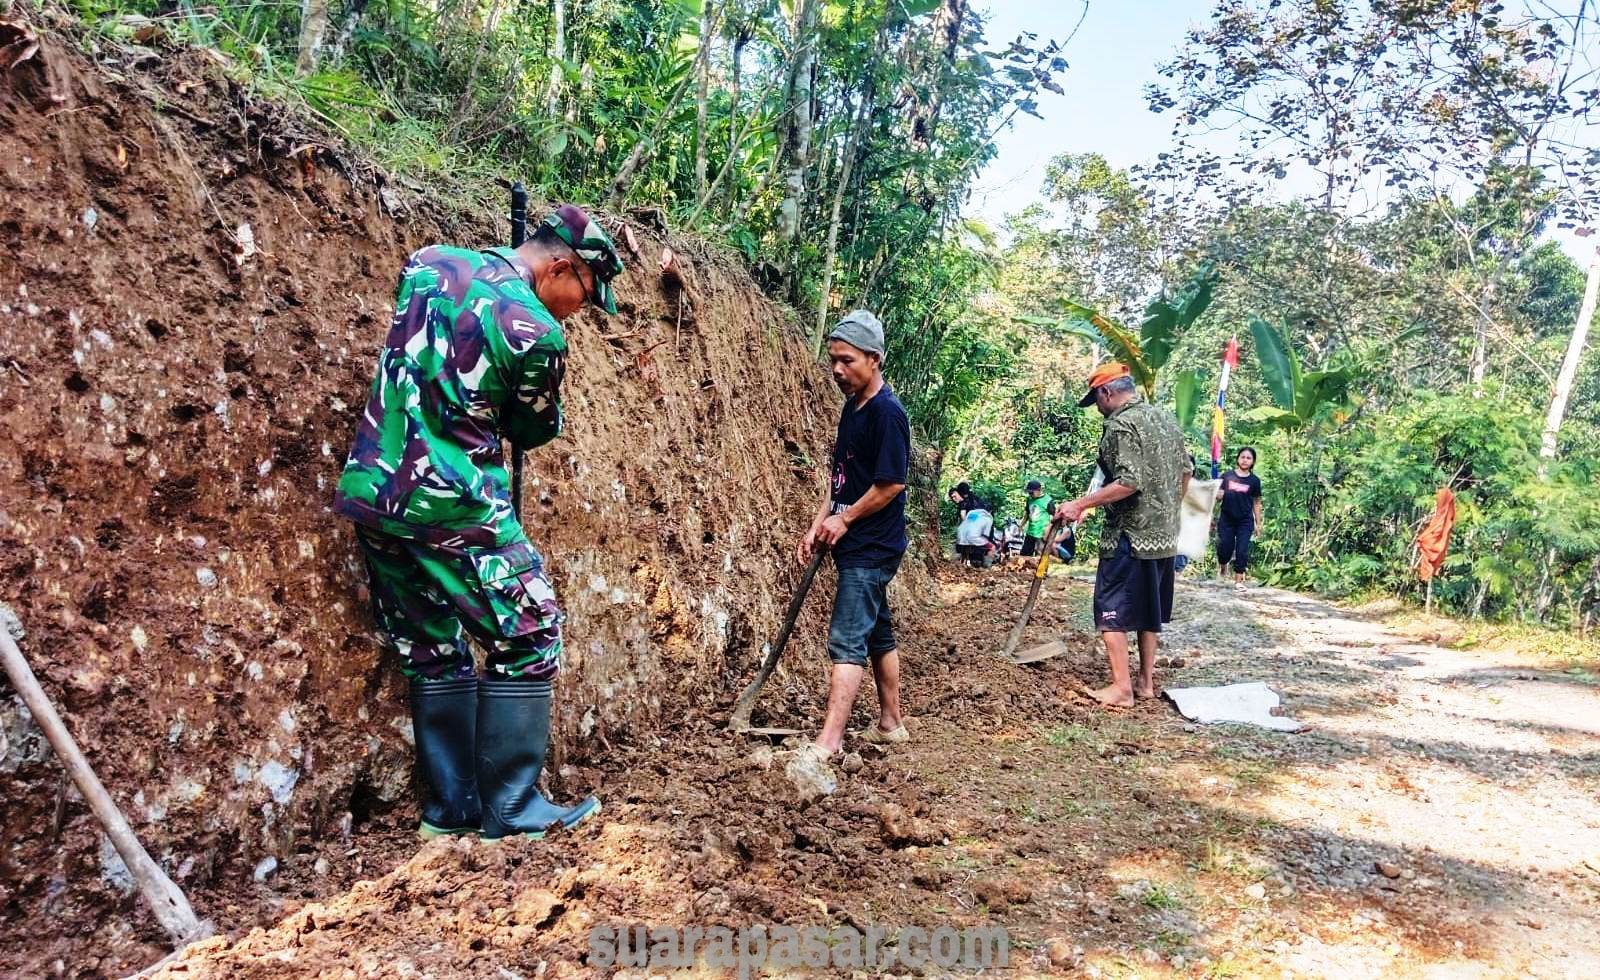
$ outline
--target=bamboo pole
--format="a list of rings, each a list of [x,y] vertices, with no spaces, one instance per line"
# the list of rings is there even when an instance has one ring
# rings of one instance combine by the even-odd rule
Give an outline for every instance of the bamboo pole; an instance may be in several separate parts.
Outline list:
[[[210,934],[211,925],[198,919],[182,891],[151,858],[93,770],[7,630],[0,625],[0,653],[8,677],[49,742],[52,749],[86,801],[129,870],[138,889],[176,946]]]

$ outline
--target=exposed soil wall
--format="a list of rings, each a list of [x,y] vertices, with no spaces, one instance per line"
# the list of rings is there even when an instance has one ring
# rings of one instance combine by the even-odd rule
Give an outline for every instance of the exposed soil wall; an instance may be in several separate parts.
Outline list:
[[[105,74],[47,39],[40,53],[0,78],[0,596],[27,629],[23,650],[153,854],[191,891],[238,879],[378,814],[410,806],[411,753],[402,679],[372,634],[363,575],[349,528],[327,510],[389,317],[397,269],[410,250],[435,241],[488,246],[505,234],[489,207],[463,220],[336,157],[325,139],[244,98],[212,60],[173,52]],[[644,741],[663,715],[718,711],[750,670],[796,579],[788,549],[814,504],[839,397],[804,349],[798,328],[739,271],[693,243],[673,242],[693,286],[693,303],[679,316],[678,290],[657,276],[662,234],[632,221],[639,249],[620,284],[621,315],[569,322],[568,433],[530,457],[526,523],[549,563],[569,617],[553,790],[583,792],[612,743]],[[124,889],[127,877],[4,681],[0,684],[0,934],[33,935],[71,923],[159,938]],[[824,607],[813,602],[790,657],[808,684],[772,684],[774,711],[812,697]],[[0,951],[0,973],[28,962]]]

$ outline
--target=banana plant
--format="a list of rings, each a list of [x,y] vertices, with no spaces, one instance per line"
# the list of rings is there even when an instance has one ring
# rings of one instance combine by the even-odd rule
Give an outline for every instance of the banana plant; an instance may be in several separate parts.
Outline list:
[[[1201,378],[1199,371],[1187,369],[1178,373],[1173,389],[1175,413],[1181,427],[1186,432],[1192,430],[1201,398]]]
[[[1240,419],[1270,428],[1298,430],[1310,424],[1324,405],[1345,406],[1351,402],[1351,386],[1361,373],[1357,367],[1346,367],[1321,371],[1303,371],[1298,355],[1290,341],[1287,325],[1278,328],[1259,317],[1251,317],[1250,325],[1262,374],[1274,405],[1257,407],[1241,413]]]
[[[1172,298],[1159,297],[1148,303],[1137,334],[1117,320],[1079,303],[1068,301],[1061,303],[1065,314],[1057,318],[1030,316],[1018,318],[1024,322],[1083,337],[1108,347],[1116,358],[1128,366],[1133,377],[1149,398],[1154,398],[1157,374],[1168,362],[1181,334],[1197,321],[1211,303],[1220,274],[1213,262],[1207,261],[1201,264]],[[1196,377],[1191,383],[1189,416],[1192,420],[1195,392],[1199,391]]]

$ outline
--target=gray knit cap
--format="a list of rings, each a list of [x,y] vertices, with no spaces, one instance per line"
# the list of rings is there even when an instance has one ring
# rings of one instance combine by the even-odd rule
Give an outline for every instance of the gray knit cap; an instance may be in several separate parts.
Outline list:
[[[883,324],[870,312],[863,309],[857,309],[844,316],[829,335],[828,340],[840,340],[864,352],[877,354],[881,360],[885,355],[885,344]]]

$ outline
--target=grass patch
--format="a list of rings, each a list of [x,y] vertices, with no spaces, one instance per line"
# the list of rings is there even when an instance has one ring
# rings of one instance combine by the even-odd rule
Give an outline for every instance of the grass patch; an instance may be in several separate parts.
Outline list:
[[[1158,932],[1153,938],[1153,943],[1166,957],[1181,952],[1190,945],[1192,937],[1185,933],[1175,930],[1166,929]]]
[[[1091,732],[1086,727],[1076,724],[1054,726],[1046,733],[1045,738],[1046,743],[1054,747],[1062,748],[1088,742],[1091,738]]]
[[[1185,907],[1185,903],[1178,890],[1168,885],[1160,883],[1152,883],[1149,889],[1142,898],[1142,903],[1147,907],[1157,910],[1181,909]]]
[[[1206,970],[1203,976],[1211,980],[1218,978],[1225,978],[1236,977],[1244,975],[1243,967],[1231,958],[1224,958],[1213,962]]]
[[[1204,851],[1194,869],[1200,873],[1242,878],[1257,882],[1270,874],[1271,868],[1259,862],[1248,852],[1237,849],[1224,839],[1213,837],[1206,841]]]
[[[1408,610],[1383,619],[1386,625],[1415,634],[1441,633],[1439,643],[1450,648],[1468,650],[1479,649],[1508,651],[1544,660],[1553,660],[1600,669],[1600,635],[1581,636],[1574,631],[1531,624],[1456,620],[1437,616],[1428,617],[1415,610]]]

